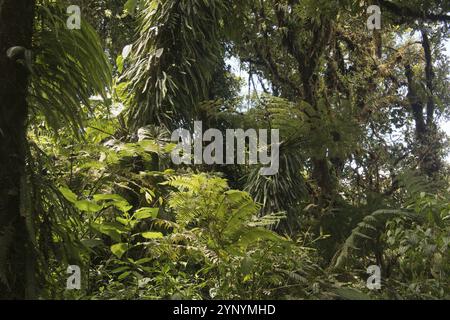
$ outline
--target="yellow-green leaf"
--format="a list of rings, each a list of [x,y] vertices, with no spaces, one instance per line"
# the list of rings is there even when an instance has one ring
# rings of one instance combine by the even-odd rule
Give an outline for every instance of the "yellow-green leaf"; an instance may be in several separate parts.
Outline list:
[[[146,238],[147,239],[158,239],[163,238],[163,234],[159,232],[143,232],[145,233],[141,233],[142,237]]]
[[[120,259],[128,249],[128,245],[125,243],[119,243],[111,246],[111,252]]]

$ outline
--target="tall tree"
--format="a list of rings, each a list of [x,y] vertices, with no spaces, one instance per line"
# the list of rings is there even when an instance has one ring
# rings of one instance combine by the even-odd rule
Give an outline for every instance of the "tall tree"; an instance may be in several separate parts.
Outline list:
[[[28,84],[29,72],[26,66],[32,44],[33,24],[35,1],[31,0],[0,0],[0,7],[0,146],[0,298],[9,298],[18,299],[25,298],[31,294],[27,284],[27,255],[29,251],[27,231],[25,218],[21,213],[22,184],[24,183],[25,154],[24,149],[28,108],[26,98]]]

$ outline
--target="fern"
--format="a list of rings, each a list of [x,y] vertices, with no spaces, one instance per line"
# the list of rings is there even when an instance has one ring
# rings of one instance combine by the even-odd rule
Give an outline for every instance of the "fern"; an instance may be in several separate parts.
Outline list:
[[[270,215],[263,218],[256,218],[261,207],[254,202],[248,193],[237,190],[228,190],[226,180],[216,177],[210,177],[204,174],[189,176],[173,177],[166,183],[178,190],[172,192],[169,198],[169,206],[176,212],[176,223],[180,226],[177,230],[178,234],[174,239],[182,239],[191,245],[196,244],[198,248],[205,248],[201,251],[208,256],[215,256],[226,258],[225,252],[240,254],[246,251],[251,244],[264,240],[284,242],[284,239],[264,227],[279,222],[283,215]],[[190,237],[186,237],[186,233],[189,229],[192,233]],[[192,234],[196,235],[193,239]],[[207,249],[213,252],[206,251]]]
[[[408,203],[414,203],[417,198],[421,194],[435,194],[441,187],[438,181],[431,180],[425,176],[420,174],[416,171],[408,170],[400,175],[398,178],[398,183],[400,188],[402,188],[406,193]]]
[[[352,251],[362,251],[365,244],[370,243],[374,243],[383,230],[387,221],[395,217],[400,217],[415,221],[421,219],[418,215],[402,210],[378,210],[367,216],[352,230],[350,235],[345,242],[342,248],[333,259],[336,267],[342,267],[351,255]]]

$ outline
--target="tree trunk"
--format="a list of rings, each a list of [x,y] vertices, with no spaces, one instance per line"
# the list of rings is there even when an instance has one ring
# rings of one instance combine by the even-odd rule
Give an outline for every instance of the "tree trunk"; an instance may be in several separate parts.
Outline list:
[[[0,0],[0,299],[23,299],[27,298],[28,283],[27,278],[27,252],[31,252],[26,228],[25,219],[21,214],[21,182],[24,176],[25,160],[24,144],[26,137],[27,104],[26,99],[28,80],[28,72],[25,66],[23,50],[17,50],[17,54],[7,57],[7,49],[18,46],[31,50],[35,0]]]
[[[425,66],[425,76],[427,92],[427,98],[421,97],[417,89],[418,85],[412,67],[408,63],[405,67],[405,73],[408,84],[408,92],[407,96],[410,104],[412,113],[415,123],[415,127],[417,144],[415,152],[419,160],[420,168],[424,174],[432,178],[439,174],[442,168],[442,159],[440,155],[442,146],[442,141],[438,134],[437,127],[434,120],[435,104],[433,95],[434,93],[434,76],[431,44],[426,31],[422,29],[422,46],[424,50]],[[423,113],[426,106],[426,114]]]

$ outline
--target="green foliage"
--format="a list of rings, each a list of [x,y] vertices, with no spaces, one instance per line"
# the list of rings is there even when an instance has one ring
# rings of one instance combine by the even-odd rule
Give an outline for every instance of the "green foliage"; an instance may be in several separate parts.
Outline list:
[[[145,0],[139,13],[139,38],[133,45],[126,77],[131,82],[130,87],[135,97],[129,113],[129,123],[136,128],[144,125],[160,123],[172,128],[172,123],[178,123],[188,121],[196,112],[197,104],[207,98],[208,85],[218,62],[217,58],[222,50],[220,44],[221,20],[226,17],[227,8],[225,2],[214,0],[206,1],[190,0],[177,2],[162,0]]]
[[[193,228],[192,232],[197,233],[206,243],[208,248],[216,253],[217,259],[226,258],[229,252],[237,254],[246,252],[248,247],[255,242],[260,240],[283,241],[278,235],[262,227],[257,226],[263,222],[256,218],[259,207],[253,201],[249,195],[239,190],[227,190],[227,185],[225,180],[213,177],[208,179],[206,175],[195,175],[191,177],[180,177],[169,180],[168,184],[179,189],[169,198],[169,205],[176,213],[176,222],[182,228],[189,226]]]
[[[336,265],[338,267],[342,266],[348,258],[351,250],[362,251],[362,244],[366,244],[368,242],[372,242],[372,245],[380,245],[377,243],[380,233],[385,230],[379,230],[383,228],[389,220],[395,217],[406,218],[412,220],[418,220],[417,216],[409,212],[398,210],[378,210],[364,218],[351,233],[344,244],[340,253],[337,258]],[[367,254],[367,252],[360,252],[363,254]]]
[[[442,50],[449,30],[440,24],[448,6],[442,1],[384,1],[383,29],[372,34],[366,31],[367,14],[360,1],[271,1],[169,0],[72,1],[84,8],[81,30],[66,30],[66,1],[38,0],[33,35],[33,64],[27,55],[26,67],[30,73],[27,131],[28,144],[24,147],[26,169],[21,178],[19,215],[24,218],[35,267],[38,298],[65,299],[450,299],[450,204],[449,173],[444,158],[447,145],[437,121],[448,115],[448,60]],[[279,174],[261,177],[258,165],[195,167],[173,165],[169,156],[175,145],[170,142],[170,130],[180,127],[189,128],[194,120],[203,120],[205,128],[280,129]],[[8,225],[0,227],[0,283],[7,286],[11,248],[15,247],[13,229]],[[80,291],[66,291],[66,267],[73,264],[81,266],[84,282]],[[367,266],[379,265],[382,272],[382,290],[372,291],[366,288]],[[238,66],[248,74],[248,96],[243,95],[244,78],[234,73]]]
[[[106,100],[107,90],[111,85],[111,69],[102,48],[99,44],[99,38],[94,29],[86,22],[82,20],[82,28],[78,30],[69,30],[66,26],[66,20],[61,12],[65,12],[66,7],[53,3],[48,2],[38,6],[38,22],[34,38],[36,56],[32,74],[29,98],[29,102],[32,107],[31,111],[35,116],[44,115],[48,125],[56,131],[64,125],[72,126],[76,134],[82,129],[83,112],[81,107],[82,103],[89,108],[91,104],[90,99],[92,95],[99,94]]]

